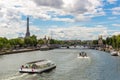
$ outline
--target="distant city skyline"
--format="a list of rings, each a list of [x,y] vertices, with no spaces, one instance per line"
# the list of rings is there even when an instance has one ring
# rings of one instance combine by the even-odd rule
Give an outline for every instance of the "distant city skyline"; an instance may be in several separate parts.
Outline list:
[[[108,36],[120,34],[120,0],[1,0],[0,3],[0,37],[15,38],[20,37],[24,37],[26,33],[26,20],[27,16],[29,16],[30,22],[30,31],[31,35],[35,35],[39,38],[44,38],[45,34],[47,36],[53,36],[51,37],[55,39],[66,40],[87,40],[98,39],[99,34],[100,35],[104,36],[102,37],[104,38]]]

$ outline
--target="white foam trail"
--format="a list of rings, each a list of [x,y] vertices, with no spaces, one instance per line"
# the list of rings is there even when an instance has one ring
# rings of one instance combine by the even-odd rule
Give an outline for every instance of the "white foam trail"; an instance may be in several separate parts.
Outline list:
[[[34,77],[38,75],[36,74],[31,75]]]
[[[15,75],[6,79],[1,79],[4,80],[12,80],[23,77],[29,74],[25,73],[24,74],[16,76]]]
[[[25,79],[37,76],[37,74],[31,74],[26,76],[25,75]]]
[[[14,75],[20,75],[20,73],[18,72]]]
[[[87,57],[78,56],[77,58],[85,59],[83,58],[87,59],[91,58],[87,56]]]

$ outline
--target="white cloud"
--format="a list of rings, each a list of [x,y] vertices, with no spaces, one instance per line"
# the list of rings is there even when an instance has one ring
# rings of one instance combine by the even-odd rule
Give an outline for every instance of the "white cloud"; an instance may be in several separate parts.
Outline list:
[[[116,8],[112,8],[112,13],[115,15],[120,15],[120,7],[114,7]]]
[[[115,32],[111,35],[119,35],[120,33],[120,32]]]
[[[25,37],[26,27],[26,22],[25,21],[19,22],[15,21],[17,22],[13,21],[15,22],[11,22],[7,25],[6,23],[2,23],[0,24],[0,28],[1,32],[0,30],[0,36],[10,38],[23,37]],[[38,33],[39,31],[40,33],[40,29],[35,26],[30,26],[30,31],[32,36],[33,34],[37,35]],[[22,35],[18,35],[21,34],[22,33]]]
[[[116,27],[120,27],[120,24],[111,24]]]
[[[113,19],[117,19],[117,17],[108,17],[108,19],[113,20]]]
[[[117,3],[116,2],[117,0],[106,0],[111,4]]]
[[[58,21],[62,21],[65,22],[63,21],[68,22],[74,22],[74,20],[69,18],[52,18],[52,20]]]
[[[39,6],[47,6],[57,8],[61,8],[63,3],[62,0],[32,0]]]
[[[104,10],[103,12],[102,6],[103,6],[101,1],[99,0],[75,0],[77,1],[71,0],[16,0],[18,1],[14,0],[2,0],[0,4],[1,7],[0,11],[1,9],[5,10],[6,9],[11,11],[12,13],[14,9],[14,12],[16,12],[20,14],[28,15],[32,16],[36,18],[40,18],[48,20],[52,19],[53,15],[50,15],[49,13],[50,11],[55,13],[57,15],[55,16],[54,17],[54,18],[60,18],[56,16],[59,15],[68,15],[68,14],[74,17],[74,19],[81,20],[79,21],[84,20],[85,20],[87,16],[88,17],[91,18],[97,16],[105,15]],[[0,15],[4,14],[1,11]],[[75,17],[77,17],[78,15],[79,19]],[[66,19],[66,21],[68,21],[68,19]],[[65,19],[63,20],[60,21],[64,21]],[[57,19],[53,19],[55,20]]]
[[[107,35],[108,33],[107,32],[107,28],[100,26],[102,27],[95,27],[91,28],[85,27],[76,27],[62,28],[57,27],[59,28],[52,28],[48,30],[49,34],[50,35],[52,31],[52,34],[53,38],[60,39],[67,39],[67,40],[71,39],[76,40],[74,39],[79,39],[83,40],[88,39],[86,40],[97,39],[98,38],[98,34],[99,36],[102,32],[102,35]]]
[[[36,6],[40,8],[41,6],[43,7],[45,7],[50,8],[46,11],[45,12],[46,15],[47,13],[47,12],[52,10],[53,11],[58,15],[66,15],[70,14],[70,15],[74,16],[75,20],[79,21],[77,20],[79,20],[81,21],[86,19],[86,17],[92,18],[93,17],[98,16],[105,15],[105,14],[102,8],[101,7],[103,6],[101,1],[99,0],[75,0],[77,1],[71,0],[54,0],[56,1],[50,0],[32,0],[38,5]],[[42,10],[42,11],[47,10],[45,8],[44,8],[44,10]],[[50,20],[52,18],[51,16]],[[68,21],[68,19],[65,20]],[[57,16],[56,18],[58,18]],[[79,19],[77,18],[79,17]],[[55,18],[54,20],[56,20]],[[78,14],[78,17],[77,16]]]
[[[19,32],[24,33],[25,33],[26,29],[26,22],[22,21],[21,19],[22,15],[26,15],[25,16],[29,15],[33,17],[34,18],[40,18],[44,20],[51,20],[67,22],[82,21],[89,20],[94,17],[99,16],[105,15],[105,12],[104,12],[102,7],[103,5],[101,1],[102,0],[1,0],[0,3],[0,36],[10,37],[10,38],[14,37],[18,37],[19,33],[18,35]],[[95,28],[79,27],[72,27],[68,28],[58,28],[52,29],[54,32],[56,38],[65,39],[78,39],[76,38],[82,39],[91,38],[92,35],[92,38],[95,38],[95,36],[98,36],[93,34],[94,32],[99,33],[99,32],[104,30],[104,28],[99,27]],[[36,32],[40,30],[40,29],[35,26],[30,28],[31,30],[32,28],[32,33],[38,34],[40,34]],[[67,16],[65,15],[69,15],[73,17],[73,18],[66,17],[64,18],[60,18],[57,16]],[[50,13],[51,12],[53,13]]]

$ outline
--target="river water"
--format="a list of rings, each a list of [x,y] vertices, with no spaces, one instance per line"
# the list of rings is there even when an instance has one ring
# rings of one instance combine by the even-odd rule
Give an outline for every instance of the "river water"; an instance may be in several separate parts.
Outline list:
[[[110,54],[105,52],[95,50],[76,48],[73,48],[69,49],[56,49],[48,51],[38,51],[21,53],[17,54],[1,55],[0,58],[0,80],[120,80],[120,57],[111,56]],[[23,64],[29,62],[37,60],[41,60],[39,59],[48,59],[53,61],[57,65],[56,69],[53,69],[52,71],[39,74],[35,74],[21,73],[18,72],[19,67]],[[78,53],[81,51],[85,51],[89,57],[87,58],[78,58]]]

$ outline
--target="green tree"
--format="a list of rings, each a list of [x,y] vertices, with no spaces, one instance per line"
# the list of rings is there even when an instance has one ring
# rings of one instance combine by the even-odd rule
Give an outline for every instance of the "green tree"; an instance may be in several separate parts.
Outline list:
[[[116,36],[116,48],[119,49],[120,47],[120,35]]]
[[[29,38],[31,39],[31,44],[32,46],[36,46],[37,44],[37,39],[35,35],[33,35]]]
[[[13,38],[15,39],[10,39],[9,41],[10,45],[14,48],[18,47],[19,48],[24,46],[24,40],[19,38]]]
[[[4,46],[2,42],[0,42],[0,50],[2,50]]]
[[[114,36],[116,35],[112,36],[112,44],[113,48],[116,48],[116,36]]]
[[[30,46],[31,42],[31,41],[30,37],[26,37],[25,39],[24,37],[24,42],[27,47]]]
[[[38,42],[39,45],[45,44],[44,43],[43,39],[39,39]]]
[[[98,44],[98,40],[93,40],[93,45],[97,45]]]
[[[25,41],[26,46],[36,46],[38,42],[37,43],[37,39],[35,35],[32,35],[32,36],[24,38],[24,43]]]
[[[0,37],[0,50],[5,49],[7,44],[8,44],[8,40],[9,39]]]

